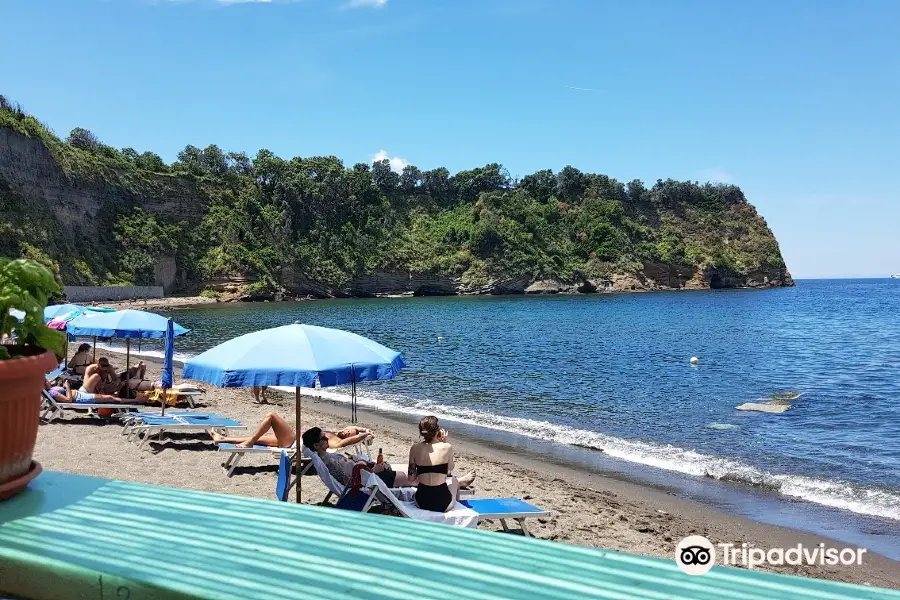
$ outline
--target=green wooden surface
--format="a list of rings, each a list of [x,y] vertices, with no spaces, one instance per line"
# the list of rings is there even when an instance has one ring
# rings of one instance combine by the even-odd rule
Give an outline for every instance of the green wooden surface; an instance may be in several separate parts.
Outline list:
[[[468,530],[386,516],[357,514],[335,509],[44,472],[21,495],[0,504],[0,591],[32,599],[163,600],[178,598],[317,598],[328,599],[356,597],[373,599],[512,598],[592,599],[597,598],[706,598],[711,599],[778,598],[863,598],[900,599],[900,592],[716,566],[708,575],[691,577],[680,572],[673,561],[580,547],[486,531]]]

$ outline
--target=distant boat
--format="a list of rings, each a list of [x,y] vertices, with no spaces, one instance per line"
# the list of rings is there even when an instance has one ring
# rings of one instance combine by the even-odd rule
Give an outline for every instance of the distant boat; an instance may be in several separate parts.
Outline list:
[[[900,279],[900,273],[898,273],[891,276],[892,279]]]

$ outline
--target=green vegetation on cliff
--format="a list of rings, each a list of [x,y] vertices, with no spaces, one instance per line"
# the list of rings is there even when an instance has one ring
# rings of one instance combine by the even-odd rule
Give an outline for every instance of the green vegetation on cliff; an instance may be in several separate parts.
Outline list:
[[[639,273],[650,263],[688,272],[714,271],[736,277],[785,267],[777,243],[767,225],[736,186],[661,180],[648,189],[639,180],[624,184],[604,175],[583,173],[570,166],[555,174],[547,169],[514,181],[498,163],[452,174],[445,168],[422,171],[411,165],[396,174],[385,161],[346,167],[337,157],[279,158],[264,148],[251,159],[243,153],[225,153],[216,146],[187,146],[170,166],[154,153],[110,148],[84,129],[75,129],[64,142],[33,117],[0,97],[0,126],[43,143],[71,185],[96,190],[100,210],[87,226],[67,234],[51,206],[50,215],[29,208],[29,201],[0,173],[0,255],[38,257],[56,265],[67,284],[153,283],[160,260],[174,260],[179,274],[178,287],[200,291],[209,280],[237,277],[252,283],[250,293],[295,292],[311,281],[324,290],[340,290],[355,278],[379,272],[407,272],[458,278],[462,285],[473,290],[499,280],[553,280],[569,282],[604,279],[617,274]],[[189,205],[187,216],[149,207],[146,198],[177,197]]]

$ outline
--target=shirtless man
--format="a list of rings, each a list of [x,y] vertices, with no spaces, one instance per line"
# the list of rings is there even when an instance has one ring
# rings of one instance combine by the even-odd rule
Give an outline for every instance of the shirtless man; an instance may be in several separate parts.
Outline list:
[[[121,389],[124,383],[119,377],[117,372],[106,357],[100,357],[95,364],[91,364],[86,368],[82,387],[86,393],[113,395],[118,393]]]

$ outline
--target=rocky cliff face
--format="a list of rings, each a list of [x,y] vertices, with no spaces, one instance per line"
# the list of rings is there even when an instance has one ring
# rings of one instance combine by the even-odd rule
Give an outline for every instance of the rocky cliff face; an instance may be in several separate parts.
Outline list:
[[[86,254],[107,243],[112,233],[104,228],[103,212],[125,205],[137,206],[150,213],[193,226],[202,221],[209,202],[210,184],[189,176],[156,174],[101,165],[86,169],[65,162],[72,159],[55,155],[44,141],[0,125],[0,226],[14,229],[20,220],[29,221],[35,241],[25,240],[51,256]],[[785,267],[769,267],[742,273],[708,267],[697,268],[649,262],[607,272],[600,276],[582,276],[574,280],[562,281],[531,276],[494,274],[477,284],[465,282],[461,276],[395,269],[385,269],[352,277],[338,286],[306,277],[301,265],[287,264],[279,275],[281,292],[253,291],[255,278],[242,273],[202,281],[191,275],[175,256],[161,252],[154,255],[152,271],[155,284],[164,286],[167,293],[208,289],[220,292],[225,298],[250,300],[289,297],[369,297],[390,295],[525,294],[583,293],[748,287],[755,288],[794,285]],[[635,205],[626,208],[640,214],[651,229],[660,227],[661,216],[656,207]],[[20,249],[3,247],[4,254],[15,254]],[[761,220],[750,206],[749,219]]]
[[[94,180],[69,176],[60,163],[41,140],[27,137],[8,128],[0,127],[0,185],[5,184],[9,190],[28,204],[31,209],[53,215],[60,223],[78,230],[84,235],[104,234],[97,230],[98,213],[104,206],[129,202],[139,203],[145,210],[187,221],[200,222],[205,201],[205,195],[200,187],[188,178],[142,173],[140,178],[128,173],[114,172],[105,180]]]
[[[441,276],[403,272],[386,272],[370,274],[350,281],[346,286],[331,288],[316,282],[297,282],[291,291],[301,297],[374,297],[395,295],[434,296],[452,295],[563,294],[616,292],[632,292],[737,288],[775,288],[795,285],[787,269],[770,269],[745,275],[733,274],[710,269],[696,272],[667,265],[646,263],[643,270],[613,274],[607,279],[586,279],[578,281],[561,281],[531,278],[496,280],[477,287],[464,284],[459,277]]]

